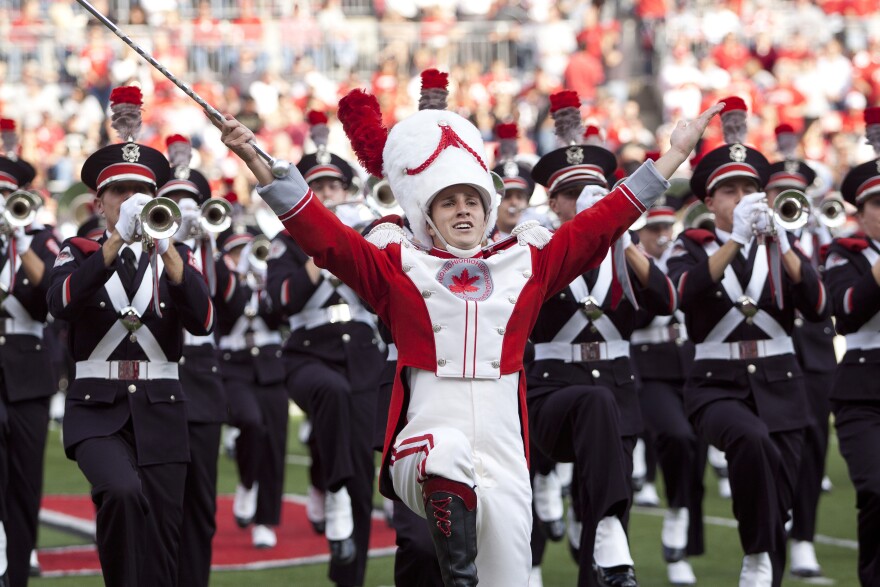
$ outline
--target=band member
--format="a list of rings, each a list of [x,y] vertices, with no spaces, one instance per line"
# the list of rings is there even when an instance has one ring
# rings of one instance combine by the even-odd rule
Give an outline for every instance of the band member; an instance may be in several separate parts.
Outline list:
[[[273,548],[278,544],[275,529],[281,522],[288,420],[288,400],[284,384],[285,372],[281,357],[281,337],[278,331],[282,317],[266,291],[266,258],[268,254],[268,242],[261,235],[259,241],[254,238],[259,231],[237,227],[221,234],[217,241],[223,251],[225,267],[218,272],[218,291],[222,291],[222,301],[218,298],[219,313],[218,326],[221,366],[230,412],[230,423],[241,431],[235,442],[235,457],[240,477],[233,504],[233,513],[240,527],[252,525],[252,542],[255,548]]]
[[[486,162],[480,131],[462,117],[444,110],[424,109],[397,123],[389,133],[383,126],[376,98],[356,90],[341,100],[339,115],[367,172],[387,177],[410,222],[415,241],[410,241],[396,224],[376,226],[378,247],[348,228],[321,203],[297,170],[277,179],[250,144],[254,134],[232,118],[220,124],[224,143],[246,162],[259,181],[258,193],[277,213],[304,253],[353,288],[389,326],[398,348],[398,363],[389,415],[380,485],[384,495],[403,501],[411,510],[428,519],[445,585],[476,585],[479,576],[484,585],[527,585],[530,571],[531,494],[527,465],[528,433],[522,360],[524,345],[541,303],[585,271],[598,265],[612,243],[667,186],[666,178],[684,161],[717,108],[707,111],[695,122],[680,124],[671,137],[672,148],[654,164],[648,163],[590,210],[577,216],[553,235],[536,225],[520,226],[509,239],[483,250],[482,245],[495,220],[498,199]]]
[[[504,123],[496,126],[495,132],[499,141],[498,158],[498,164],[492,171],[501,178],[503,185],[503,192],[498,210],[498,218],[496,224],[489,237],[493,243],[509,236],[517,225],[522,221],[523,213],[529,206],[529,201],[534,191],[535,183],[531,175],[531,166],[516,160],[517,152],[518,129],[516,123]]]
[[[629,233],[625,231],[612,250],[607,251],[599,266],[573,279],[564,289],[544,302],[530,338],[535,344],[535,360],[527,369],[529,418],[534,446],[555,461],[575,462],[575,477],[572,484],[572,500],[580,534],[573,545],[578,551],[579,585],[637,586],[625,530],[631,498],[632,453],[636,438],[643,428],[628,338],[635,326],[636,304],[646,306],[652,313],[671,314],[676,306],[674,289],[666,276],[633,245]],[[564,91],[551,95],[551,109],[561,147],[543,156],[531,171],[535,180],[547,189],[550,207],[565,227],[579,212],[599,203],[606,195],[618,162],[613,153],[600,146],[583,144],[584,132],[576,92]],[[625,299],[619,294],[620,288],[634,284]],[[536,491],[536,510],[539,510],[540,493]],[[603,451],[594,450],[601,443]]]
[[[858,573],[861,585],[867,586],[880,584],[880,456],[874,448],[880,443],[877,375],[880,370],[880,317],[880,188],[880,158],[856,166],[846,174],[840,189],[845,200],[857,207],[857,218],[864,234],[849,238],[836,239],[830,248],[825,265],[825,278],[834,306],[837,331],[846,337],[846,352],[836,373],[831,398],[840,450],[847,463],[850,477],[855,487],[858,512],[858,538],[859,542]],[[873,109],[865,114],[868,138],[880,156],[880,111]]]
[[[641,380],[640,401],[646,428],[657,453],[657,460],[663,476],[667,505],[661,532],[662,553],[667,566],[668,580],[674,585],[691,585],[697,582],[687,557],[701,555],[704,551],[702,503],[704,491],[703,480],[706,458],[706,446],[700,442],[686,414],[682,392],[687,374],[693,362],[694,347],[687,337],[683,315],[679,312],[671,316],[654,314],[645,309],[640,310],[636,319],[641,327],[634,331],[630,339],[633,356]],[[668,206],[656,206],[647,212],[644,227],[638,230],[639,245],[652,259],[663,273],[667,273],[666,262],[672,241],[676,210]]]
[[[379,349],[374,316],[363,305],[354,291],[331,272],[318,266],[291,236],[282,231],[274,240],[268,266],[268,290],[277,306],[289,319],[291,333],[284,347],[288,394],[307,415],[312,426],[311,445],[324,477],[315,483],[325,490],[325,535],[329,543],[331,555],[329,578],[339,585],[363,585],[371,525],[372,501],[375,471],[372,443],[378,379],[383,366],[383,356]],[[312,192],[344,222],[357,227],[361,218],[358,207],[346,204],[354,171],[346,161],[326,150],[327,116],[313,111],[309,116],[317,152],[304,157],[296,167]]]
[[[150,248],[137,240],[145,228],[140,218],[145,205],[170,176],[169,163],[161,153],[135,141],[140,124],[141,92],[135,87],[116,88],[111,95],[112,125],[126,142],[102,147],[87,159],[81,172],[83,182],[96,193],[96,211],[107,219],[107,234],[97,242],[77,237],[65,240],[51,273],[48,300],[51,315],[70,322],[69,345],[76,363],[76,375],[67,392],[63,434],[66,455],[77,462],[92,487],[92,498],[97,509],[97,546],[106,585],[176,585],[186,467],[190,457],[185,397],[177,376],[183,341],[181,325],[193,334],[209,334],[214,328],[214,311],[204,279],[194,266],[190,250],[180,242],[172,246],[168,239],[155,239]]]
[[[805,375],[804,382],[809,403],[808,424],[804,430],[804,442],[792,509],[792,526],[789,532],[792,575],[802,577],[822,576],[813,545],[816,527],[816,519],[827,450],[830,409],[829,398],[837,361],[833,343],[834,325],[830,317],[819,323],[804,320],[798,313],[795,319],[792,337],[800,366]],[[776,196],[786,190],[807,191],[816,178],[816,172],[805,162],[797,158],[799,137],[789,125],[781,125],[775,129],[779,150],[785,159],[771,165],[769,178],[765,189],[768,205],[773,206]],[[828,245],[832,239],[828,229],[816,221],[814,215],[809,224],[797,233],[798,243],[817,271],[820,271],[819,258],[820,247]]]
[[[706,154],[695,168],[690,187],[715,215],[715,231],[688,230],[678,239],[667,263],[670,275],[678,284],[681,310],[685,313],[688,335],[695,343],[695,362],[684,388],[685,409],[700,437],[727,454],[734,510],[744,554],[739,585],[759,586],[780,585],[783,574],[786,538],[785,523],[792,501],[807,414],[807,403],[802,373],[796,359],[791,338],[796,308],[806,320],[821,321],[829,315],[824,288],[809,261],[789,244],[788,236],[759,191],[766,183],[770,165],[760,152],[743,144],[747,128],[745,103],[740,98],[727,98],[722,120],[726,144]]]
[[[210,576],[212,540],[216,530],[216,504],[217,464],[222,424],[227,420],[227,404],[213,335],[198,336],[185,331],[182,355],[179,361],[180,382],[187,399],[187,417],[189,432],[190,455],[184,495],[184,514],[181,532],[178,574],[180,585],[208,586]],[[165,139],[173,176],[158,192],[158,196],[167,197],[178,203],[182,214],[181,225],[174,237],[175,241],[184,243],[191,249],[196,266],[206,279],[218,312],[222,309],[216,299],[216,276],[226,265],[215,266],[213,235],[202,228],[199,206],[212,198],[210,186],[203,173],[191,168],[192,146],[189,140],[180,135],[173,135]]]
[[[52,230],[32,220],[39,204],[20,193],[16,195],[17,206],[9,196],[32,181],[35,175],[34,167],[18,157],[17,138],[14,121],[2,118],[0,125],[4,156],[0,156],[0,193],[7,202],[0,248],[2,255],[0,275],[0,367],[3,383],[0,387],[0,537],[6,536],[5,546],[0,547],[0,583],[15,586],[27,585],[31,553],[36,546],[40,500],[42,492],[44,454],[48,428],[50,399],[56,390],[52,372],[46,369],[51,359],[43,334],[47,313],[46,294],[49,282],[49,271],[59,250],[58,242]],[[16,214],[18,205],[31,210],[26,218]]]
[[[395,530],[397,547],[394,564],[394,584],[418,587],[443,587],[443,581],[430,533],[422,518],[400,501],[392,501],[391,525]],[[373,446],[375,450],[381,453],[383,447],[388,414],[397,367],[398,351],[389,329],[380,321],[378,325],[379,334],[387,347],[386,362],[379,379]],[[370,241],[372,228],[386,222],[393,222],[409,233],[408,225],[404,218],[398,215],[390,215],[381,218],[366,228],[364,232]]]

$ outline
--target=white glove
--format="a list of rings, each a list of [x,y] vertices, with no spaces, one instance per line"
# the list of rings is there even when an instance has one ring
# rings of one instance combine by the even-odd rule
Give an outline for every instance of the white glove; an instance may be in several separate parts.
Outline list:
[[[239,257],[236,272],[240,275],[244,275],[250,270],[250,261],[249,259],[252,248],[252,242],[247,242],[242,248]]]
[[[137,236],[137,229],[139,222],[139,217],[143,208],[152,198],[148,195],[140,193],[134,194],[121,205],[118,219],[115,228],[122,239],[126,244],[131,244]]]
[[[621,244],[625,251],[633,243],[630,231],[626,229],[618,240]]]
[[[762,192],[757,192],[743,197],[733,211],[733,225],[731,239],[742,245],[746,245],[753,238],[754,234],[753,224],[758,220],[757,216],[762,208],[766,208],[766,203],[761,201],[767,196]]]
[[[774,214],[773,219],[777,235],[777,240],[779,244],[779,249],[781,254],[784,255],[792,249],[789,241],[788,234],[781,224],[778,217]]]
[[[608,190],[601,186],[595,185],[586,185],[583,189],[577,200],[576,205],[577,214],[591,207],[609,193]]]
[[[178,205],[181,213],[181,219],[179,228],[172,238],[177,242],[181,242],[189,239],[194,227],[198,226],[201,213],[199,205],[191,198],[184,198],[179,201]]]
[[[30,248],[33,238],[33,236],[27,234],[24,227],[19,227],[15,229],[14,234],[16,254],[20,256],[26,252]]]

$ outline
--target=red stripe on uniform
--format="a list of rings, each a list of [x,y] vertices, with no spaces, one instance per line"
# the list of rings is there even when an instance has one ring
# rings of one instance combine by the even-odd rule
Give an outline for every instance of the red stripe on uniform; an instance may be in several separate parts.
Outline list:
[[[850,314],[853,308],[852,305],[852,301],[853,287],[851,287],[845,292],[844,299],[844,309],[846,314]]]
[[[686,271],[681,277],[679,282],[678,289],[678,294],[679,298],[683,298],[683,294],[684,288],[688,273]]]
[[[65,279],[63,287],[63,292],[62,299],[63,307],[65,307],[69,304],[70,300],[70,281],[72,274]]]
[[[670,311],[670,314],[674,312],[676,308],[677,304],[676,293],[675,289],[671,281],[667,276],[666,279],[670,297],[670,303],[669,307]]]
[[[637,209],[641,212],[645,212],[647,209],[643,203],[636,197],[634,193],[625,183],[621,183],[619,187],[624,194]]]
[[[213,304],[209,302],[208,307],[208,311],[206,319],[204,325],[205,330],[209,330],[213,320]]]
[[[312,199],[314,194],[311,190],[308,190],[305,196],[295,205],[289,210],[283,214],[279,215],[279,219],[284,222],[292,218],[298,214]]]

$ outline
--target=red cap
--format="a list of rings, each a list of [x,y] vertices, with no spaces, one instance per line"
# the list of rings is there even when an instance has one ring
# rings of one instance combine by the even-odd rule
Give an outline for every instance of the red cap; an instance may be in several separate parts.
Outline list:
[[[121,86],[113,89],[110,96],[110,101],[111,105],[116,104],[126,103],[138,105],[142,105],[143,101],[143,97],[140,89],[135,86]]]
[[[447,89],[448,85],[448,73],[439,71],[439,70],[432,68],[424,71],[421,74],[422,89],[434,88]]]
[[[581,103],[576,92],[569,90],[563,90],[550,95],[551,110],[552,114],[564,108],[580,108]]]
[[[588,125],[585,130],[584,135],[584,139],[592,136],[601,136],[600,130],[597,126],[593,125]]]
[[[745,102],[742,98],[736,96],[732,96],[719,101],[724,103],[724,106],[722,110],[721,115],[733,111],[748,111]]]
[[[328,118],[325,112],[314,110],[310,110],[307,114],[307,119],[310,126],[313,126],[328,123]]]
[[[795,132],[793,126],[786,123],[778,125],[775,129],[775,135],[778,136],[782,134],[794,134]]]
[[[864,114],[864,119],[866,124],[871,125],[876,124],[880,124],[880,107],[870,107],[865,109]]]

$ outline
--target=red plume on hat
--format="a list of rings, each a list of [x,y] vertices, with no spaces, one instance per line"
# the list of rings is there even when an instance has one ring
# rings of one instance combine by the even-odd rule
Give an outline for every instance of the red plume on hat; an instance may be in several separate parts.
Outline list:
[[[555,131],[558,141],[565,146],[582,143],[585,130],[581,119],[580,108],[581,104],[576,92],[565,90],[550,95],[550,111],[555,123]]]
[[[731,96],[720,101],[725,103],[721,113],[722,130],[725,142],[729,144],[739,143],[741,144],[745,142],[748,129],[748,120],[747,122],[748,111],[744,99],[735,96]]]
[[[448,74],[432,68],[426,70],[421,73],[421,89],[419,103],[419,110],[431,109],[436,110],[446,110],[448,105],[447,103],[448,93]]]
[[[866,134],[867,142],[873,146],[876,155],[880,156],[880,107],[870,107],[865,109],[864,114],[864,118],[866,126]]]
[[[135,86],[122,86],[113,89],[110,97],[111,125],[117,132],[123,142],[135,142],[139,134],[142,123],[142,111],[143,97],[140,89]]]
[[[2,147],[6,157],[10,159],[16,159],[18,154],[18,135],[16,131],[16,124],[14,120],[3,117],[0,121],[0,141],[2,141]]]
[[[192,144],[187,138],[179,134],[175,134],[166,137],[166,145],[169,161],[173,167],[189,167],[192,159]]]
[[[512,160],[516,157],[518,150],[517,140],[518,136],[518,128],[516,123],[501,123],[495,126],[495,132],[496,136],[499,141],[499,149],[497,159],[500,161],[507,161]]]
[[[379,104],[375,96],[356,88],[340,100],[337,115],[358,159],[368,173],[377,177],[383,177],[383,152],[388,136],[388,130],[382,122],[382,116]]]
[[[597,126],[593,125],[588,125],[585,130],[583,140],[584,138],[584,144],[599,146],[604,146],[604,141],[600,130]]]
[[[794,128],[789,124],[786,123],[778,125],[775,129],[775,134],[777,142],[777,148],[786,160],[796,159],[796,152],[799,142],[799,136],[795,133]]]
[[[328,118],[325,112],[310,110],[307,114],[307,120],[310,126],[310,136],[319,151],[325,150],[326,148],[329,136]]]
[[[222,196],[225,200],[231,204],[238,203],[238,197],[234,187],[235,181],[235,177],[223,177],[221,181],[222,181],[223,185],[223,192]]]

